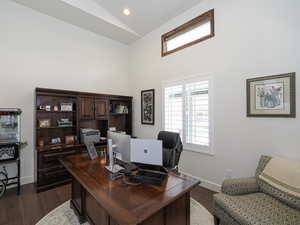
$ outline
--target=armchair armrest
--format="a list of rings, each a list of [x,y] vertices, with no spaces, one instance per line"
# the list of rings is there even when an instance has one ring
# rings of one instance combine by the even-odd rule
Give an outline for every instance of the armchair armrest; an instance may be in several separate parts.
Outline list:
[[[259,187],[257,183],[257,181],[255,177],[251,178],[246,178],[230,179],[225,179],[222,185],[222,193],[230,195],[240,195],[252,193],[259,192]]]

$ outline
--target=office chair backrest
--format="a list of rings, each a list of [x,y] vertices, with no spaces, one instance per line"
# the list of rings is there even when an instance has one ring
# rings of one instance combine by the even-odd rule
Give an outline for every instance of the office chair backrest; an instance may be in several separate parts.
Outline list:
[[[163,166],[167,168],[173,169],[177,169],[179,162],[181,153],[183,149],[183,147],[179,133],[164,131],[160,131],[158,135],[158,140],[162,140],[163,144]]]

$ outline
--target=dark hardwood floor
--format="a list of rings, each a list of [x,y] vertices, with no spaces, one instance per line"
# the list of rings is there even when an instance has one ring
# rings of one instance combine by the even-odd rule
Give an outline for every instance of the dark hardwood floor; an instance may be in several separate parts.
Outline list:
[[[5,196],[0,199],[0,225],[34,225],[43,217],[52,210],[71,198],[71,186],[69,185],[62,186],[54,189],[39,193],[35,193],[35,188],[33,184],[27,184],[27,185],[22,186],[20,197],[16,195],[16,191],[13,189],[8,190]],[[214,192],[201,187],[196,187],[192,192],[191,196],[199,202],[211,212],[212,210],[212,197]]]

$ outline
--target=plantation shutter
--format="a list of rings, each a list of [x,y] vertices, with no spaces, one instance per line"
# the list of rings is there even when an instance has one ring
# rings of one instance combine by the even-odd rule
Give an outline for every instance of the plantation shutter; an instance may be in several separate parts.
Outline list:
[[[168,131],[180,133],[180,134],[182,138],[183,132],[183,85],[176,85],[174,86],[166,87],[164,90],[164,120],[165,130]]]
[[[212,127],[210,115],[211,115],[210,89],[211,83],[210,79],[192,78],[165,84],[163,91],[164,93],[164,129],[167,131],[176,132],[180,134],[183,143],[184,149],[204,153],[213,154],[212,143]]]
[[[185,122],[186,130],[186,143],[189,144],[201,145],[205,146],[209,146],[209,94],[208,96],[209,89],[209,81],[202,81],[200,82],[187,83],[185,87],[186,101],[185,109],[186,115],[186,124]]]

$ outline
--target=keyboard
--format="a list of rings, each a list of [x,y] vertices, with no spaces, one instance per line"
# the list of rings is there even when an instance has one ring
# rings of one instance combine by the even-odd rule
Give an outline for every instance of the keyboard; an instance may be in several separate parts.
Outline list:
[[[124,167],[127,172],[130,172],[138,169],[138,168],[135,164],[131,163],[124,162],[118,159],[116,159],[116,164],[121,165],[119,166]]]
[[[152,165],[139,163],[132,163],[135,165],[140,169],[145,170],[149,170],[156,171],[164,173],[168,173],[168,170],[161,166],[156,165]]]
[[[149,184],[158,186],[162,186],[164,182],[168,176],[168,174],[156,172],[145,171],[141,170],[143,171],[138,171],[138,173],[133,175],[134,174],[128,175],[130,181],[137,183],[145,184]]]

